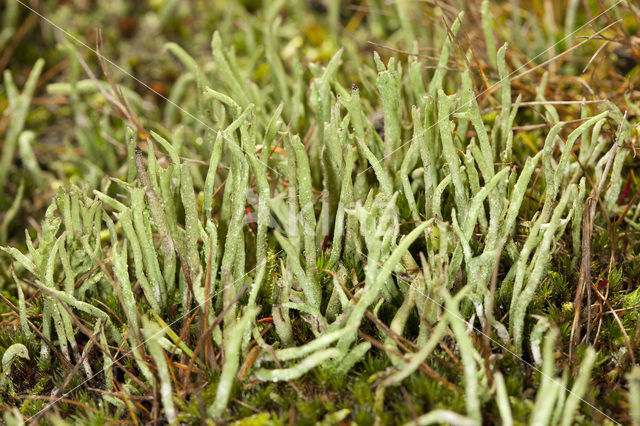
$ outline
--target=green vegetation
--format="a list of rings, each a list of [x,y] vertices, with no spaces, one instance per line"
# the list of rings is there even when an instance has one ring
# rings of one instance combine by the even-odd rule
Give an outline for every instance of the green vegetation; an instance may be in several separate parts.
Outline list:
[[[0,94],[2,153],[0,159],[0,354],[0,403],[6,424],[41,421],[53,424],[133,422],[269,424],[405,424],[563,424],[640,423],[640,317],[640,238],[640,182],[635,172],[640,110],[634,84],[638,81],[640,9],[629,2],[487,2],[340,1],[142,2],[39,2],[38,16],[14,0],[7,0],[2,6],[0,69],[5,69]]]

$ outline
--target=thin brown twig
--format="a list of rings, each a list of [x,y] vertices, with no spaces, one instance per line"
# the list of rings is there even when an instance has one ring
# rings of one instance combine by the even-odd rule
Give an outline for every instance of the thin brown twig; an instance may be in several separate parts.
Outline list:
[[[102,54],[100,54],[102,42],[102,34],[99,29],[97,33],[96,49],[98,60],[103,73],[119,102],[119,104],[111,104],[117,107],[124,116],[136,129],[141,139],[146,140],[149,138],[149,134],[144,128],[140,120],[130,107],[127,102],[121,91],[114,83],[111,77]]]
[[[553,62],[562,57],[586,43],[592,40],[605,31],[611,27],[622,21],[621,19],[614,22],[599,30],[591,36],[585,37],[585,39],[579,43],[567,49],[555,56],[541,63],[530,69],[523,72],[511,78],[511,81],[517,80],[550,63]]]
[[[379,327],[395,341],[399,345],[408,352],[411,352],[406,345],[412,346],[415,350],[420,348],[413,342],[400,335],[392,330],[385,324],[374,315],[371,311],[367,309],[365,314],[373,323]],[[358,300],[346,286],[341,281],[337,280],[339,284],[343,289],[349,298],[353,300],[357,303]],[[319,269],[319,270],[330,273],[334,272],[326,269]]]
[[[63,394],[64,390],[70,382],[73,377],[75,376],[89,354],[96,340],[95,338],[98,333],[102,332],[103,326],[102,324],[99,330],[90,336],[90,340],[85,348],[84,353],[73,368],[67,375],[61,386],[52,394],[52,398],[59,398]],[[55,404],[50,404],[43,409],[38,412],[37,415],[29,419],[32,423],[38,423],[38,420]]]
[[[122,385],[118,381],[113,381],[114,388],[116,392],[121,394],[125,396],[119,398],[125,403],[125,404],[129,410],[129,414],[131,418],[134,425],[138,425],[139,423],[136,413],[136,408],[140,409],[142,404],[135,401],[132,402],[128,397],[127,399],[126,393]]]
[[[226,307],[217,315],[209,326],[199,338],[189,363],[188,371],[191,371],[205,340],[209,337],[215,328],[224,318],[224,317],[246,291],[251,283],[247,281]],[[183,389],[188,390],[190,381],[190,374],[187,374],[184,379]]]
[[[191,311],[191,295],[194,295],[193,283],[190,274],[190,272],[184,259],[181,252],[177,246],[173,246],[176,252],[180,261],[182,271],[186,281],[188,290],[184,307],[183,306],[184,311]],[[185,342],[188,346],[190,342],[190,336],[188,332],[188,328],[191,323],[193,319],[189,320],[188,316],[183,316],[183,327],[181,333],[181,339]],[[196,307],[196,312],[194,312],[194,316],[198,313],[200,309]]]
[[[593,341],[593,346],[596,347],[598,342],[604,318],[604,314],[603,313],[604,309],[604,305],[602,301],[598,300],[597,302],[600,309],[600,312],[597,313],[597,318],[594,318],[594,323],[597,319],[598,325],[597,329],[596,334]],[[595,282],[600,282],[604,275],[605,271],[603,269]]]
[[[582,73],[585,73],[591,64],[594,60],[604,48],[608,45],[609,41],[605,41],[596,51],[591,57],[586,65],[582,71]]]
[[[95,413],[99,413],[99,410],[87,404],[74,400],[66,398],[55,398],[52,396],[40,395],[36,395],[31,394],[27,395],[20,395],[19,397],[23,399],[32,399],[48,401],[61,402],[77,406],[81,408],[86,409]]]
[[[448,368],[452,369],[456,368],[455,364],[458,364],[460,361],[459,357],[454,353],[452,349],[448,346],[444,340],[440,340],[440,345],[447,354],[451,359],[453,363],[444,360],[432,353],[430,356],[435,360]],[[433,328],[431,324],[429,324],[427,320],[422,317],[421,316],[420,321],[430,330],[428,331],[433,332]]]
[[[30,13],[28,17],[24,20],[20,27],[16,30],[11,39],[11,43],[4,49],[4,51],[1,58],[0,56],[0,75],[4,71],[10,60],[16,48],[22,40],[34,23],[38,20],[38,16],[32,13]]]
[[[116,397],[120,399],[124,398],[124,394],[119,392],[108,391],[103,389],[90,387],[87,387],[87,390],[90,391],[107,395]],[[147,395],[126,395],[126,398],[136,401],[149,401],[153,399],[153,396]]]
[[[260,413],[263,412],[254,407],[242,401],[235,398],[231,398],[231,402],[232,401],[246,408],[255,413]]]
[[[125,356],[129,356],[133,354],[131,350],[120,357],[113,355],[99,342],[95,340],[95,345],[104,353],[108,355],[112,362],[122,369],[128,376],[130,378],[138,384],[145,392],[149,392],[149,388],[134,374],[121,363],[120,363],[119,359]],[[53,295],[63,308],[67,311],[74,322],[85,335],[90,338],[93,334],[73,313],[70,307],[63,301],[57,297],[54,293]],[[118,348],[118,354],[122,348]]]
[[[585,290],[587,290],[587,307],[591,305],[590,299],[591,291],[591,242],[593,231],[594,221],[596,210],[596,204],[602,190],[617,151],[624,121],[626,120],[626,112],[620,124],[618,131],[618,135],[610,151],[608,160],[597,188],[594,188],[594,195],[587,199],[583,216],[582,239],[581,243],[582,247],[582,256],[579,280],[574,301],[574,308],[575,312],[570,335],[569,357],[572,359],[574,348],[579,338],[579,321],[581,314],[582,303]],[[588,317],[587,324],[587,337],[590,331],[590,320]]]
[[[56,355],[60,360],[65,367],[66,368],[72,368],[71,364],[55,346],[51,341],[44,336],[37,326],[36,326],[27,318],[27,323],[31,328],[47,345]],[[15,313],[19,315],[19,311],[0,291],[0,297],[4,303],[12,309]]]
[[[407,353],[414,353],[401,341],[405,341],[418,350],[418,346],[392,330],[372,313],[371,311],[367,309],[365,315],[388,336],[402,349]],[[448,387],[445,383],[449,383],[437,374],[433,369],[423,362],[421,365],[421,371]],[[357,303],[358,300],[340,280],[336,280],[348,296],[351,299]],[[405,356],[399,352],[382,345],[383,350],[401,358],[405,359]],[[375,346],[377,345],[376,341],[369,340],[369,336],[359,330],[359,335],[362,333],[361,337],[368,341]]]
[[[405,355],[394,349],[387,347],[381,342],[361,330],[358,330],[358,336],[370,343],[383,352],[390,354],[403,360],[408,361]],[[422,362],[419,367],[420,370],[429,377],[437,381],[451,391],[457,391],[458,386],[441,377],[429,366],[426,363]]]
[[[409,408],[414,424],[419,424],[418,416],[417,411],[413,403],[412,403],[408,393],[404,386],[400,386],[400,389],[404,399],[406,403]]]
[[[595,283],[591,283],[592,288],[598,297],[609,307],[610,311],[613,315],[616,322],[617,322],[625,340],[625,343],[629,352],[629,356],[634,366],[636,362],[634,352],[628,335],[620,319],[618,314],[613,309],[610,303],[607,298],[602,295],[599,291],[597,287],[598,286],[593,284]]]
[[[98,304],[103,307],[117,319],[120,324],[124,326],[125,324],[119,316],[114,312],[112,308],[111,308],[105,303],[98,299],[92,296],[91,300],[97,304]],[[127,306],[125,305],[123,304],[123,306]]]

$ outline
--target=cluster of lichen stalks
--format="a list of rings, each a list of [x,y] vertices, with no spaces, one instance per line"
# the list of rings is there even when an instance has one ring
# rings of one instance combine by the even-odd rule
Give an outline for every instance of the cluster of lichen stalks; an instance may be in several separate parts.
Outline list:
[[[546,273],[557,242],[570,231],[575,256],[580,256],[582,220],[587,190],[585,170],[593,172],[596,182],[609,179],[602,201],[607,211],[616,210],[630,129],[619,110],[609,103],[593,117],[584,103],[582,124],[569,132],[551,104],[542,110],[551,126],[541,151],[515,159],[513,127],[521,97],[512,102],[505,46],[488,54],[498,69],[496,99],[501,111],[490,126],[478,106],[469,68],[445,79],[451,46],[461,20],[455,20],[443,42],[438,67],[426,83],[420,57],[410,56],[405,67],[392,57],[386,64],[374,53],[376,71],[362,64],[359,86],[378,94],[384,118],[384,132],[378,132],[368,118],[374,110],[356,85],[346,90],[337,77],[344,51],[337,52],[325,67],[309,65],[313,79],[306,89],[301,64],[293,64],[295,76],[288,75],[272,39],[265,38],[265,54],[280,103],[274,102],[257,85],[243,81],[233,50],[225,49],[217,32],[212,39],[213,63],[201,66],[175,43],[166,46],[188,70],[170,97],[177,105],[191,84],[197,87],[197,112],[183,116],[184,127],[148,135],[127,132],[127,178],[106,181],[89,195],[74,186],[63,188],[46,213],[36,245],[27,240],[28,253],[4,246],[15,262],[21,332],[40,341],[39,362],[50,361],[52,341],[67,361],[79,363],[87,380],[102,372],[106,390],[114,391],[112,368],[125,356],[139,376],[119,387],[119,397],[105,395],[105,400],[116,407],[134,407],[126,398],[158,380],[164,415],[171,424],[182,420],[174,400],[175,386],[168,355],[183,356],[191,367],[210,368],[201,353],[207,344],[224,353],[215,398],[206,413],[217,418],[225,412],[234,381],[250,376],[263,381],[292,381],[314,368],[327,369],[344,376],[372,350],[382,350],[394,365],[377,382],[376,409],[383,410],[386,391],[416,372],[449,335],[462,362],[466,413],[439,410],[423,415],[419,422],[448,421],[462,424],[480,422],[482,406],[493,395],[504,425],[513,423],[503,375],[488,365],[473,337],[492,332],[494,350],[522,353],[524,340],[529,341],[542,374],[531,422],[571,424],[588,384],[596,353],[589,348],[575,380],[556,375],[553,359],[558,328],[541,318],[530,339],[523,335],[528,306]],[[537,169],[545,188],[543,205],[524,222],[519,215]],[[39,290],[42,305],[41,334],[34,337],[22,287]],[[493,318],[495,288],[512,287],[508,327]],[[49,90],[78,98],[79,92],[97,90],[92,80],[52,85]],[[358,333],[367,320],[375,322],[384,345],[376,349]],[[29,356],[25,346],[13,345],[3,356],[3,387],[9,387],[7,372],[15,356]],[[116,296],[125,324],[116,325],[113,313],[92,301]],[[89,342],[82,349],[76,339],[82,324],[75,315],[95,323]],[[266,342],[257,325],[258,314],[272,320],[276,339]],[[310,333],[304,345],[294,335],[294,321],[305,321]],[[95,345],[104,356],[100,367],[86,355]],[[403,352],[397,344],[404,340],[415,341],[415,352]],[[196,319],[181,336],[174,331],[195,314]],[[205,165],[182,157],[196,152],[208,160]],[[383,308],[394,313],[386,326],[378,316]],[[194,143],[186,141],[185,128],[202,137]],[[27,104],[30,96],[11,90],[17,101]],[[524,242],[515,240],[515,229],[526,230]],[[173,123],[177,111],[171,105],[167,117]],[[499,263],[507,265],[506,274],[496,274]],[[310,130],[303,141],[298,133],[302,126]],[[180,318],[170,322],[170,311],[177,309]],[[417,327],[407,327],[414,316],[420,317]],[[544,87],[538,87],[538,100],[544,102]],[[19,139],[10,132],[6,143]],[[139,146],[146,147],[146,164]]]

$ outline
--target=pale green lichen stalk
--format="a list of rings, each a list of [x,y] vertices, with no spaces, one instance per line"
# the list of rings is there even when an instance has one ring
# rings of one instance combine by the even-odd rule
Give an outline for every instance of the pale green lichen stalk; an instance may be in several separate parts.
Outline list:
[[[534,300],[547,280],[560,246],[570,234],[572,254],[581,255],[586,200],[595,195],[593,182],[607,184],[599,204],[607,215],[621,214],[620,199],[631,131],[627,119],[614,104],[603,104],[599,113],[582,101],[579,125],[569,125],[551,104],[536,112],[546,120],[534,143],[527,144],[515,128],[526,115],[520,94],[514,100],[509,43],[497,49],[489,1],[483,1],[480,15],[490,71],[482,76],[491,87],[479,97],[475,69],[464,61],[460,72],[449,71],[466,14],[460,12],[437,36],[439,57],[434,71],[427,72],[415,36],[426,32],[410,19],[414,3],[399,0],[394,7],[400,35],[416,56],[383,58],[376,52],[362,60],[353,57],[353,45],[334,50],[320,62],[304,64],[292,44],[284,46],[281,10],[287,7],[283,0],[266,6],[262,23],[247,22],[246,44],[257,46],[253,56],[241,58],[224,33],[215,32],[210,40],[211,58],[195,58],[173,41],[164,47],[185,69],[172,88],[162,122],[146,124],[150,132],[120,131],[123,165],[88,190],[71,184],[61,187],[47,210],[34,243],[28,233],[26,248],[0,247],[15,262],[10,274],[16,285],[18,329],[40,346],[39,362],[56,362],[52,348],[71,366],[83,359],[85,379],[95,376],[78,343],[78,321],[93,321],[95,340],[104,348],[101,369],[114,408],[140,413],[131,403],[145,388],[155,390],[168,423],[190,422],[195,410],[223,422],[245,381],[295,383],[315,371],[343,378],[378,355],[388,358],[388,367],[374,378],[377,417],[394,392],[426,370],[434,359],[455,370],[441,381],[465,396],[459,413],[433,404],[433,411],[415,417],[417,423],[481,424],[485,408],[495,400],[494,420],[513,425],[524,408],[513,400],[513,386],[498,360],[491,372],[484,360],[533,355],[538,389],[526,412],[531,424],[571,424],[584,418],[579,404],[587,395],[597,352],[588,346],[577,372],[557,372],[560,329],[549,320],[532,316]],[[23,132],[25,114],[44,63],[39,60],[20,94],[7,70],[4,81],[13,116],[0,160],[0,191],[5,186],[16,146],[30,179],[42,185],[44,172],[34,158],[34,133]],[[98,82],[76,79],[49,85],[49,93],[69,95],[77,109],[82,96],[96,96]],[[195,376],[191,367],[215,380],[204,402],[182,400]],[[628,376],[632,421],[640,423],[639,374],[635,368]],[[4,244],[24,194],[23,182],[0,227],[0,243]],[[14,357],[29,358],[26,346],[14,344],[4,354],[2,385],[7,385]],[[141,374],[123,379],[125,401],[115,397],[114,372],[127,358],[126,367]],[[575,27],[575,2],[571,2],[564,25],[568,32]],[[146,102],[132,92],[121,94],[138,111]],[[533,97],[545,104],[547,75]],[[324,420],[341,421],[349,414],[338,409]],[[330,21],[339,21],[337,2],[331,2]],[[264,332],[263,322],[273,323],[273,332]],[[42,313],[33,316],[34,298]],[[491,118],[486,105],[499,109]],[[383,127],[372,121],[383,116]],[[372,28],[382,24],[372,17]]]

